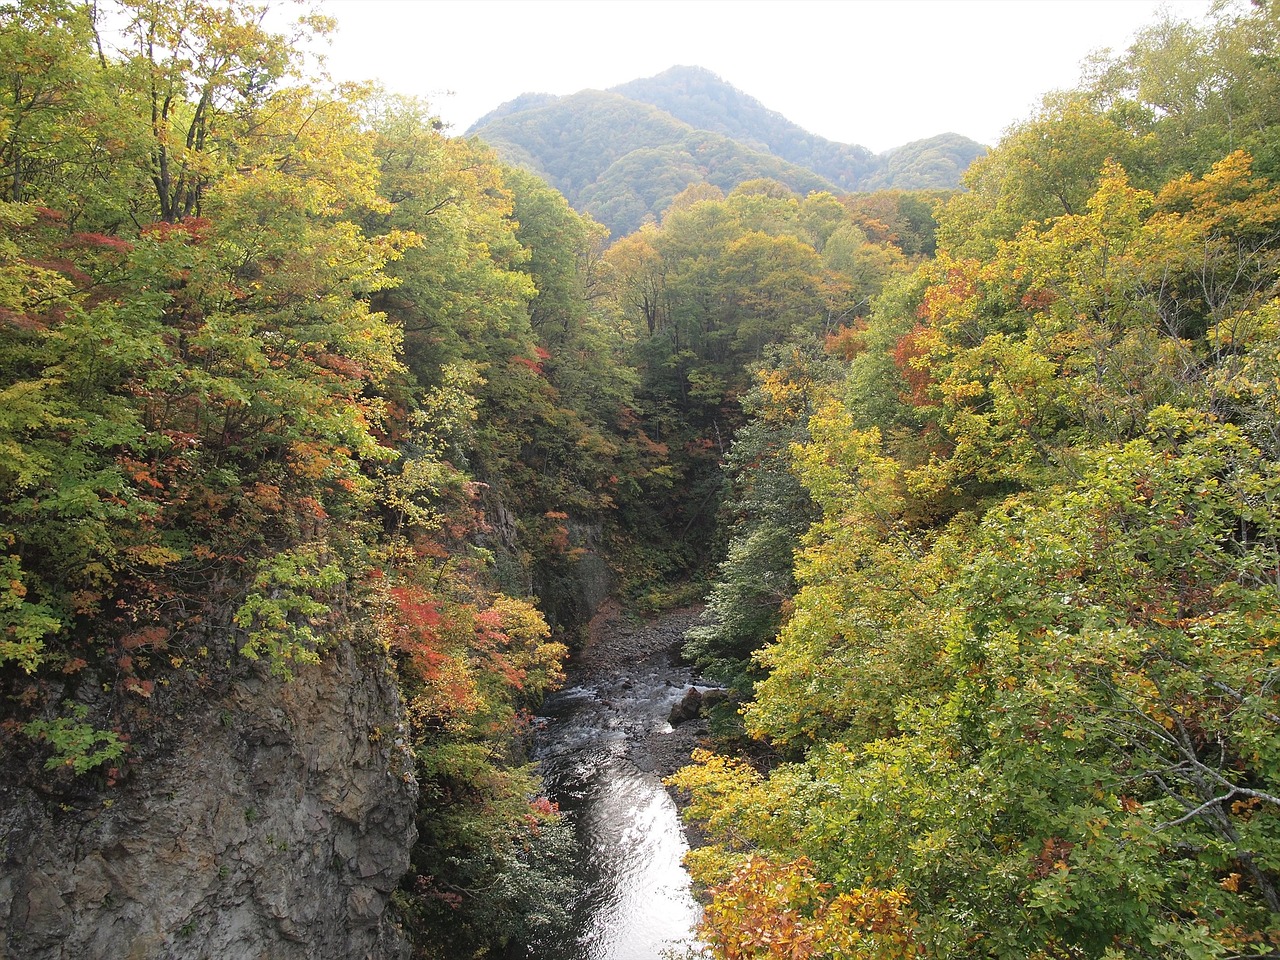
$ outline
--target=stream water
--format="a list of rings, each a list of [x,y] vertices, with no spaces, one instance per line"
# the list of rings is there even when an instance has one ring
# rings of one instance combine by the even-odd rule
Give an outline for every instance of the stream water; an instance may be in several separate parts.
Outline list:
[[[687,849],[676,807],[662,784],[661,774],[691,735],[685,730],[674,732],[667,720],[671,708],[693,681],[688,668],[678,664],[670,643],[671,627],[649,640],[659,647],[628,663],[579,664],[569,675],[572,685],[548,699],[543,708],[533,752],[540,763],[548,796],[559,805],[575,831],[579,849],[577,868],[584,892],[573,905],[575,935],[536,960],[652,960],[686,956],[697,946],[694,931],[700,912],[681,861]]]

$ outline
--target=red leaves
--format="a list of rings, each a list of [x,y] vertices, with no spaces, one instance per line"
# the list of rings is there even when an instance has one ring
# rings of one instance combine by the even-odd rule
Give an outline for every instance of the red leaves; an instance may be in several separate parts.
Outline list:
[[[563,554],[569,552],[571,545],[568,527],[562,521],[567,520],[567,514],[559,511],[549,511],[544,514],[546,519],[553,521],[554,525],[550,527],[546,540],[547,547],[556,554]]]
[[[827,353],[837,356],[849,362],[867,349],[865,339],[866,321],[853,325],[842,325],[825,337],[824,348]]]
[[[390,589],[390,595],[395,602],[403,630],[418,633],[431,633],[440,623],[440,613],[435,601],[428,599],[424,591],[419,588],[411,586],[401,586]]]
[[[123,685],[126,692],[139,696],[145,699],[150,699],[153,695],[155,687],[155,682],[149,679],[143,680],[134,677],[130,677],[125,680]]]
[[[542,375],[543,371],[541,364],[538,361],[519,356],[515,356],[511,358],[511,363],[518,365],[538,375]]]
[[[130,651],[142,648],[163,649],[167,644],[170,634],[169,630],[160,626],[151,626],[133,632],[123,636],[120,641],[121,648]]]
[[[414,584],[392,587],[387,593],[392,604],[386,623],[387,638],[401,668],[415,684],[430,691],[437,710],[447,712],[451,706],[469,702],[474,696],[465,678],[465,655],[460,662],[452,645],[444,634],[447,627],[442,618],[439,602]]]
[[[134,248],[134,244],[120,238],[94,232],[73,233],[68,241],[68,245],[92,248],[123,254],[130,253]]]
[[[557,815],[559,811],[558,805],[544,796],[539,796],[528,804],[532,811],[543,817],[551,817]]]
[[[902,395],[902,400],[916,407],[926,407],[934,404],[927,393],[933,379],[926,361],[935,335],[931,329],[922,324],[918,324],[896,342],[892,357],[895,365],[909,388]]]
[[[1041,287],[1027,291],[1020,300],[1020,306],[1024,309],[1030,311],[1043,311],[1057,301],[1058,296],[1054,291]]]
[[[141,231],[142,236],[165,242],[173,240],[198,244],[204,241],[211,232],[212,222],[206,217],[189,217],[175,222],[160,221],[143,227]]]

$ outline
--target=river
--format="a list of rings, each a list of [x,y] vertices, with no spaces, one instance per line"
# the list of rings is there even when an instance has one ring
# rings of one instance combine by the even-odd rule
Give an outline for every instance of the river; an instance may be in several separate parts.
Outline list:
[[[677,650],[682,635],[697,611],[681,611],[635,626],[615,616],[570,665],[568,685],[546,701],[536,727],[533,757],[539,761],[547,793],[571,822],[578,844],[577,869],[584,893],[573,903],[574,936],[536,956],[536,960],[654,960],[695,955],[698,946],[694,932],[700,913],[681,860],[688,848],[674,803],[664,787],[661,778],[683,764],[706,724],[699,720],[673,729],[668,722],[669,711],[694,681],[689,668],[678,661]]]

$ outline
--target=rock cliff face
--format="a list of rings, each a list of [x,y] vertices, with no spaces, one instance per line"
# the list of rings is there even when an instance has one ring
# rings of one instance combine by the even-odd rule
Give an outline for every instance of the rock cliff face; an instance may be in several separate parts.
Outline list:
[[[0,783],[0,957],[24,960],[255,958],[311,960],[405,957],[408,951],[387,911],[390,893],[410,862],[416,793],[411,762],[397,745],[401,721],[396,691],[380,664],[364,662],[345,643],[287,683],[260,674],[239,679],[225,693],[178,718],[181,727],[163,756],[148,757],[90,813],[64,807],[24,786]]]

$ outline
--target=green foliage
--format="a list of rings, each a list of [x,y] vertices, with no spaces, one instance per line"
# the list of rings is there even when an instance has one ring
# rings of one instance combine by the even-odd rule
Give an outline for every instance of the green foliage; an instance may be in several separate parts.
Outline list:
[[[854,233],[848,211],[829,194],[813,194],[802,200],[776,181],[752,180],[739,185],[728,197],[692,190],[674,203],[659,228],[650,228],[616,243],[604,256],[610,306],[636,337],[634,353],[641,377],[636,399],[646,436],[662,443],[678,490],[661,515],[638,516],[634,523],[683,531],[678,540],[712,546],[711,530],[721,492],[720,463],[742,421],[739,399],[752,387],[746,370],[776,345],[793,337],[797,342],[856,321],[887,276],[907,268],[897,252]],[[700,568],[711,558],[704,548],[678,559],[678,566]]]
[[[831,188],[831,184],[819,174],[719,134],[690,126],[658,109],[612,93],[586,91],[488,121],[470,131],[495,148],[506,160],[542,175],[573,204],[603,222],[617,237],[631,232],[660,215],[687,186],[708,183],[727,190],[746,180],[768,177],[787,183],[791,188],[805,192]]]
[[[419,934],[421,955],[446,957],[508,942],[539,943],[561,936],[567,919],[566,902],[544,903],[549,892],[573,882],[569,877],[571,838],[546,799],[540,799],[536,772],[513,758],[510,738],[520,716],[563,678],[559,666],[567,651],[563,645],[550,641],[548,624],[529,602],[490,593],[458,567],[434,571],[429,563],[415,560],[377,579],[378,624],[399,678],[408,720],[407,744],[421,791],[417,841],[412,854],[414,871],[401,887],[400,900],[407,919]]]
[[[945,133],[894,148],[881,157],[874,171],[857,183],[861,191],[890,190],[922,190],[953,189],[959,185],[971,164],[986,154],[987,148],[968,138],[954,133]]]
[[[128,176],[112,168],[132,160],[127,135],[141,131],[139,122],[114,102],[111,85],[121,78],[118,72],[105,70],[92,56],[93,19],[89,7],[73,3],[25,1],[0,10],[0,55],[7,94],[0,109],[0,200],[16,203],[38,200],[46,206],[75,214],[85,210],[123,212],[122,188]],[[86,179],[105,189],[82,190]]]
[[[782,607],[794,595],[793,564],[794,544],[815,517],[811,500],[790,467],[790,446],[808,439],[808,421],[817,397],[840,378],[841,365],[821,353],[816,342],[804,341],[773,346],[755,369],[755,383],[741,400],[749,420],[737,432],[726,458],[727,488],[721,520],[731,539],[708,597],[702,622],[688,632],[685,653],[704,674],[728,685],[744,696],[750,694],[750,655],[774,636],[782,620]]]
[[[1239,89],[1270,90],[1275,58],[1241,55],[1246,43],[1273,35],[1273,10],[1220,15],[1207,30],[1160,25],[1078,91],[1060,95],[973,168],[970,195],[953,198],[941,214],[937,258],[881,288],[870,314],[830,340],[852,362],[846,384],[814,409],[790,459],[820,514],[799,540],[794,590],[774,639],[756,651],[755,699],[742,708],[747,729],[789,760],[764,774],[712,754],[677,777],[711,842],[691,862],[710,889],[707,929],[715,956],[841,955],[813,925],[835,893],[898,892],[903,934],[922,956],[1075,957],[1266,956],[1278,949],[1280,781],[1276,707],[1277,541],[1274,353],[1280,272],[1280,193],[1252,158],[1222,138]],[[767,877],[779,896],[747,895],[745,877]],[[862,204],[860,230],[882,237],[876,207]],[[1267,98],[1249,113],[1268,129]],[[775,467],[758,463],[762,483]]]
[[[247,639],[238,652],[251,659],[258,659],[263,652],[267,653],[272,674],[291,677],[294,664],[317,663],[322,641],[312,628],[326,624],[333,614],[331,607],[316,596],[331,591],[346,580],[340,564],[324,561],[323,548],[317,545],[305,545],[270,557],[261,562],[252,583],[252,591],[234,614],[234,623],[247,631]]]
[[[464,914],[466,953],[506,941],[554,938],[563,917],[535,906],[564,879],[564,831],[513,748],[519,718],[557,681],[565,652],[531,602],[493,590],[475,466],[514,464],[505,496],[554,531],[553,509],[611,510],[605,479],[629,379],[609,366],[621,347],[589,307],[591,254],[600,232],[544,186],[513,176],[525,223],[517,225],[503,171],[477,148],[444,137],[421,105],[362,88],[318,90],[296,83],[302,47],[269,31],[254,4],[123,4],[114,13],[133,42],[119,57],[97,50],[92,8],[31,1],[2,10],[0,109],[0,670],[6,737],[20,738],[8,768],[52,791],[95,789],[83,776],[123,757],[129,730],[148,735],[198,704],[213,679],[260,669],[286,679],[321,663],[336,639],[379,628],[408,706],[403,775],[422,782],[421,841],[403,901],[408,919],[450,928]],[[146,777],[145,747],[124,774]],[[534,327],[562,354],[553,367]],[[44,756],[53,778],[20,764]],[[302,31],[324,30],[324,20],[310,17]],[[424,945],[441,938],[419,927]]]
[[[40,719],[31,721],[23,726],[23,733],[33,740],[46,744],[54,753],[45,763],[45,770],[68,768],[76,775],[81,775],[100,766],[121,759],[128,747],[115,731],[96,729],[85,721],[88,715],[88,707],[79,704],[65,703],[66,713],[51,720]]]
[[[701,68],[676,67],[650,79],[633,81],[607,92],[585,91],[559,99],[525,95],[482,118],[469,132],[492,145],[505,160],[545,178],[576,207],[603,223],[617,239],[661,218],[686,187],[711,184],[727,192],[745,182],[767,177],[799,193],[834,190],[955,188],[966,166],[984,148],[952,133],[910,145],[877,159],[863,147],[834,143],[808,133]]]
[[[3,594],[0,594],[0,624],[4,639],[0,641],[0,663],[12,661],[29,674],[35,671],[44,659],[44,638],[56,635],[64,624],[54,616],[54,611],[50,603],[26,603],[27,591],[19,556],[9,555],[0,560],[0,576],[4,581]]]

